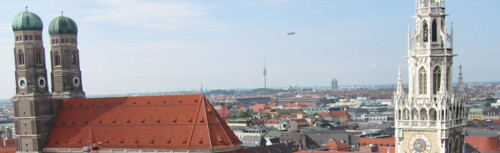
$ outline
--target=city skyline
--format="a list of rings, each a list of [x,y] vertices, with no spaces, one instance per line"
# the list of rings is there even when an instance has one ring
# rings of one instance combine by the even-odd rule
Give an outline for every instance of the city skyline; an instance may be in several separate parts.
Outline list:
[[[303,86],[327,86],[333,78],[338,78],[339,85],[358,84],[396,84],[397,66],[406,67],[407,46],[406,48],[408,23],[413,27],[414,20],[407,17],[414,15],[414,1],[357,1],[301,2],[284,0],[250,1],[227,2],[223,3],[191,1],[118,1],[101,1],[67,2],[63,1],[43,2],[20,1],[0,6],[3,17],[0,21],[0,49],[4,50],[0,56],[4,66],[0,69],[2,86],[0,97],[5,98],[14,95],[13,56],[14,37],[11,27],[13,17],[24,10],[24,5],[28,5],[28,11],[38,14],[44,22],[43,38],[46,55],[50,50],[47,28],[51,20],[60,15],[59,10],[64,10],[64,15],[74,19],[79,29],[79,46],[84,89],[89,95],[186,90],[198,90],[201,83],[206,89],[248,88],[262,88],[262,59],[266,58],[267,82],[269,87],[284,87],[294,83]],[[497,32],[495,16],[486,14],[495,14],[500,3],[495,1],[477,2],[460,0],[447,2],[448,21],[454,22],[456,59],[454,66],[455,71],[461,63],[464,67],[464,78],[466,82],[475,81],[495,81],[500,74],[492,71],[500,69],[498,59],[498,47],[494,43],[499,39],[490,34]],[[453,81],[456,82],[459,72],[453,71]],[[403,69],[403,78],[407,78],[407,70]],[[353,8],[364,10],[360,12],[349,10]],[[470,9],[457,9],[467,7]]]

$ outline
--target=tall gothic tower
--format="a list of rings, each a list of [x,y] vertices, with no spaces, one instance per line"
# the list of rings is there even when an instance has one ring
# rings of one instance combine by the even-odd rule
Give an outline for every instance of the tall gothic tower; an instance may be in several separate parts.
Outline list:
[[[16,143],[18,152],[41,152],[50,129],[52,120],[54,113],[54,109],[52,104],[50,91],[48,91],[45,55],[42,39],[42,33],[43,25],[40,17],[33,13],[26,10],[15,16],[12,24],[12,28],[14,32],[15,42],[14,52],[15,62],[16,94],[12,99],[15,110]]]
[[[61,11],[61,16],[55,18],[51,22],[49,26],[49,31],[51,43],[51,52],[52,70],[51,75],[53,99],[79,98],[84,98],[85,96],[82,85],[80,65],[79,55],[79,51],[77,47],[77,33],[78,31],[76,23],[70,18],[65,16],[64,17]]]
[[[414,33],[407,32],[409,36],[408,45],[408,54],[409,80],[408,93],[405,94],[402,83],[401,72],[399,72],[398,82],[396,91],[394,95],[395,111],[395,127],[396,147],[397,153],[413,153],[417,152],[430,153],[464,153],[464,138],[466,121],[465,108],[465,93],[463,89],[463,81],[460,71],[459,81],[459,85],[456,92],[453,92],[452,85],[452,73],[453,55],[453,29],[448,34],[445,19],[445,0],[416,0],[416,20]]]

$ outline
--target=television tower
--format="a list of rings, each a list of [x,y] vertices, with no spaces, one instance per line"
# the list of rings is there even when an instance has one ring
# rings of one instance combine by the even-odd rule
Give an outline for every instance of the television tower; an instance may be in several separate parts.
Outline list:
[[[267,72],[265,64],[265,59],[264,62],[264,68],[263,72],[264,78],[264,88],[267,88],[266,82],[266,78]]]

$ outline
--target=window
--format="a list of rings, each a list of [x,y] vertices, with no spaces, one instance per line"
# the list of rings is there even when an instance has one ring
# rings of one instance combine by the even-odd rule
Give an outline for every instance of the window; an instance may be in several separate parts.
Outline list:
[[[18,36],[16,36],[15,39],[15,41],[18,41]]]
[[[61,39],[61,43],[65,43],[65,39]]]
[[[61,64],[60,57],[59,53],[57,51],[55,54],[55,66],[57,66]]]
[[[33,36],[31,35],[29,35],[29,40],[33,40]]]
[[[436,66],[433,71],[433,93],[436,94],[440,90],[441,86],[441,68],[438,66]]]
[[[71,61],[73,65],[76,65],[76,56],[74,52],[73,52],[71,56]]]
[[[437,23],[435,19],[432,24],[432,42],[436,42],[437,40]]]
[[[58,44],[58,39],[55,39],[55,43]]]
[[[428,25],[426,21],[424,19],[423,26],[423,40],[424,42],[428,42],[428,32],[429,34],[428,29]]]
[[[18,56],[19,60],[17,61],[19,61],[19,65],[24,65],[24,54],[21,49],[20,51],[19,49],[19,55]]]
[[[36,54],[36,63],[38,64],[42,64],[42,59],[41,61],[42,57],[41,59],[41,54],[42,53],[38,52]]]
[[[24,40],[28,40],[28,36],[26,35],[24,35]]]
[[[420,68],[419,73],[419,94],[426,94],[427,92],[427,74],[425,68],[421,67],[423,68]]]

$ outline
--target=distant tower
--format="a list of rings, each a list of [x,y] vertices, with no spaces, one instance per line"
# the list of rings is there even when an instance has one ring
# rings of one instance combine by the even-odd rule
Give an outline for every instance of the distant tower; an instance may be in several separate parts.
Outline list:
[[[264,88],[267,88],[267,84],[266,79],[267,71],[265,63],[265,59],[264,62],[264,68],[263,72],[264,80]]]
[[[26,11],[22,12],[15,16],[12,24],[12,28],[14,32],[15,42],[14,54],[15,60],[16,95],[13,96],[12,101],[15,112],[15,120],[16,148],[18,153],[21,152],[30,153],[41,152],[50,129],[52,120],[54,113],[51,97],[51,93],[48,91],[45,55],[42,39],[42,34],[43,24],[39,16],[31,12],[28,12],[26,6]]]
[[[401,74],[399,71],[397,87],[394,96],[394,101],[396,152],[401,153],[407,152],[438,153],[464,153],[464,147],[465,127],[467,123],[467,119],[465,106],[466,102],[461,71],[459,74],[459,84],[458,89],[454,92],[452,88],[452,74],[453,56],[457,56],[453,52],[453,28],[448,34],[445,18],[448,14],[445,13],[445,0],[417,0],[416,13],[414,17],[416,19],[415,28],[413,34],[408,33],[408,68],[409,74],[408,93],[404,92]]]
[[[64,17],[61,10],[61,16],[57,17],[51,21],[49,27],[49,31],[51,43],[51,48],[52,70],[51,76],[53,99],[80,98],[84,98],[85,94],[83,90],[83,87],[81,75],[79,55],[79,51],[77,47],[77,37],[78,29],[76,23],[70,18],[65,16]]]
[[[331,89],[334,90],[338,90],[338,84],[337,79],[333,78],[331,82]]]

